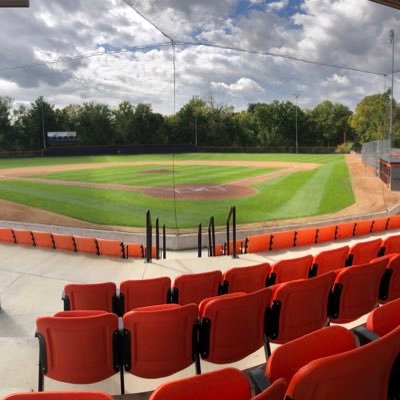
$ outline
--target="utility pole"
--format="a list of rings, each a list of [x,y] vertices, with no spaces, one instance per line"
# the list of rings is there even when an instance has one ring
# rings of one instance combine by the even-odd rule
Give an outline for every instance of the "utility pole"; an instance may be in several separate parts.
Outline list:
[[[298,93],[294,93],[293,95],[295,98],[295,123],[296,137],[295,135],[296,141],[296,154],[298,154],[298,115],[297,104],[299,96],[299,94]]]

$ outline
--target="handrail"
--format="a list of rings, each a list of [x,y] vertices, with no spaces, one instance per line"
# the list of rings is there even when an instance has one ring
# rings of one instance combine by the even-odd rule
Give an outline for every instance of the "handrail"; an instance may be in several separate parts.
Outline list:
[[[236,235],[236,206],[232,206],[229,213],[226,224],[227,240],[227,255],[230,255],[230,232],[229,234],[230,228],[230,221],[232,217],[232,233],[233,241],[232,239],[233,252],[232,256],[233,258],[237,258]]]
[[[202,256],[202,224],[200,223],[198,227],[198,258],[201,258]]]
[[[159,260],[160,258],[160,240],[159,223],[159,219],[157,216],[156,221],[156,259]]]
[[[147,262],[151,262],[152,258],[152,229],[151,214],[149,209],[147,209],[146,212],[146,260]]]
[[[215,247],[215,227],[214,216],[211,216],[208,227],[208,234],[209,248],[208,252],[210,257],[215,257],[216,252]]]
[[[166,226],[164,223],[162,230],[163,228],[163,259],[166,259]]]

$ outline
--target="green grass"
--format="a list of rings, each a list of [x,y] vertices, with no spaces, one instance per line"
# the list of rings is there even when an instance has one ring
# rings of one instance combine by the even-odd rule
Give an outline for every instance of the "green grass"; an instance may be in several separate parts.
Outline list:
[[[177,224],[179,228],[195,227],[201,222],[207,226],[210,215],[215,215],[217,225],[224,225],[230,205],[235,204],[237,208],[237,221],[241,224],[271,220],[311,216],[335,212],[354,203],[354,199],[344,158],[340,155],[326,155],[226,154],[200,154],[182,155],[180,159],[243,160],[310,162],[322,164],[316,169],[281,177],[253,185],[259,191],[256,195],[234,199],[201,201],[181,200],[176,203]],[[144,226],[144,215],[147,208],[152,209],[152,216],[160,216],[160,222],[170,228],[175,228],[175,211],[173,201],[154,198],[141,193],[80,187],[75,187],[14,181],[0,181],[0,198],[44,209],[87,221],[100,224],[130,226]],[[201,166],[202,171],[201,177],[210,176],[210,182],[215,179],[220,183],[225,182],[233,176],[229,172],[233,168]],[[107,157],[112,161],[118,159],[122,161],[155,160],[165,159],[165,156],[130,156],[121,158],[115,157]],[[238,172],[235,166],[235,180],[239,173],[250,177],[257,168],[240,168],[243,172]],[[88,157],[74,157],[75,162],[87,162]],[[105,159],[105,157],[90,157],[95,163]],[[138,174],[147,179],[152,178],[152,174]],[[146,169],[157,168],[165,168],[158,166],[146,166]],[[215,178],[211,176],[219,171],[221,175]],[[55,165],[61,159],[51,159]],[[183,167],[182,174],[190,171]],[[120,171],[111,167],[112,172]],[[37,159],[45,162],[49,159]],[[82,175],[88,171],[79,171]],[[174,178],[179,179],[180,172]],[[95,179],[105,179],[98,176]],[[112,178],[115,183],[115,174]]]

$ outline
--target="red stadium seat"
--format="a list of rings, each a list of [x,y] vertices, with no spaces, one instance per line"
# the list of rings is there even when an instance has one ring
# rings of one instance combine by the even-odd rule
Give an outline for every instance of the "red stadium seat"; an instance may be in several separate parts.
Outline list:
[[[215,256],[221,256],[225,255],[225,245],[223,244],[216,244],[215,247]]]
[[[75,243],[77,251],[92,254],[99,255],[99,252],[96,238],[82,237],[78,236],[74,236]]]
[[[371,233],[372,227],[374,221],[372,220],[366,220],[364,221],[357,221],[355,227],[354,232],[354,236],[356,236],[367,235]]]
[[[65,284],[63,298],[65,311],[70,310],[101,310],[109,312],[114,312],[118,313],[118,306],[116,294],[116,284],[112,282],[104,282],[106,283],[86,284]]]
[[[13,230],[14,234],[16,243],[19,244],[34,246],[35,245],[32,233],[31,231],[21,230],[17,230],[15,229]]]
[[[344,323],[351,322],[369,312],[377,306],[379,301],[379,292],[381,280],[385,272],[388,260],[384,259],[371,263],[345,268],[337,274],[329,302],[329,315],[332,321],[336,323]]]
[[[182,306],[175,304],[165,304],[161,305],[139,308],[124,314],[123,320],[124,328],[124,367],[126,371],[136,376],[152,379],[170,375],[188,367],[196,361],[196,346],[194,332],[198,317],[198,308],[194,303]]]
[[[32,231],[32,233],[34,240],[35,244],[37,247],[50,248],[55,248],[53,237],[51,232],[46,232]]]
[[[250,400],[250,394],[251,392],[249,384],[245,376],[238,370],[232,368],[228,368],[199,375],[163,384],[156,389],[148,400],[221,400],[225,399],[234,400]],[[282,400],[286,390],[286,384],[281,378],[264,392],[252,399],[254,400]]]
[[[242,292],[250,293],[261,289],[265,287],[267,278],[270,271],[270,265],[267,263],[263,263],[258,265],[246,267],[236,267],[228,270],[222,275],[223,287],[223,293]]]
[[[117,240],[97,239],[97,242],[99,251],[99,255],[104,256],[123,258],[125,258],[124,251],[124,247],[123,242]]]
[[[311,255],[306,255],[298,258],[283,260],[279,261],[272,266],[270,275],[268,279],[268,285],[271,285],[290,281],[300,279],[304,279],[308,278],[309,272],[312,264],[313,258]]]
[[[296,241],[295,243],[296,247],[304,246],[308,246],[312,245],[316,243],[318,230],[317,228],[307,228],[309,229],[304,229],[296,230]]]
[[[177,277],[174,281],[172,289],[172,296],[173,302],[181,305],[193,303],[198,304],[205,298],[216,296],[218,295],[222,277],[222,272],[218,270],[209,272],[194,274],[188,274]]]
[[[0,242],[15,243],[15,239],[13,231],[11,228],[0,228]]]
[[[39,317],[36,322],[37,328],[36,335],[39,339],[39,391],[43,391],[43,375],[49,378],[66,383],[80,384],[95,383],[110,377],[119,371],[119,367],[113,344],[118,336],[118,317],[114,314],[101,311],[69,311],[58,313],[51,317]]]
[[[356,265],[368,263],[372,260],[378,257],[380,249],[381,249],[382,241],[380,238],[368,241],[357,243],[350,248],[347,264],[350,265]]]
[[[398,355],[400,351],[400,327],[388,334],[364,346],[337,354],[315,360],[303,367],[295,374],[290,382],[286,395],[286,399],[299,400],[343,400],[362,399],[385,400],[389,398],[398,398],[398,381],[398,376],[391,377],[394,364],[398,362]]]
[[[241,293],[235,293],[204,300],[199,307],[199,316],[201,320],[199,340],[200,356],[205,360],[213,363],[220,364],[229,363],[238,361],[254,352],[263,346],[264,342],[264,331],[266,310],[271,298],[271,292],[269,288],[266,288],[249,294]]]
[[[233,241],[232,240],[227,243],[227,241],[224,245],[224,254],[227,255],[232,255],[233,253]],[[236,254],[242,254],[244,246],[244,241],[238,240],[236,242]],[[228,243],[229,245],[229,250],[228,247]]]
[[[382,218],[374,219],[373,224],[371,231],[372,233],[384,231],[387,229],[387,226],[389,218],[388,217],[384,217]]]
[[[316,330],[320,329],[328,324],[328,299],[336,276],[334,272],[330,272],[319,277],[294,281],[281,284],[277,287],[273,294],[271,310],[271,322],[269,334],[270,341],[274,343],[282,344]]]
[[[325,273],[339,269],[345,267],[349,251],[349,246],[345,246],[330,250],[322,251],[314,257],[312,269],[310,276],[319,276]]]
[[[348,239],[354,236],[355,228],[355,222],[347,222],[349,223],[344,223],[338,224],[336,235],[336,240]]]
[[[400,299],[396,299],[384,305],[373,310],[368,316],[366,324],[366,328],[380,336],[383,336],[400,326]]]
[[[384,241],[383,239],[382,247],[384,250],[384,254],[387,255],[395,253],[400,253],[400,235],[396,235],[388,237]]]
[[[384,290],[380,294],[380,303],[390,302],[391,301],[400,298],[400,254],[398,253],[393,254],[381,257],[382,258],[388,258],[387,271],[387,278],[388,282],[384,282],[381,286],[381,291]],[[386,283],[386,288],[384,285]]]
[[[143,307],[155,305],[165,304],[170,302],[171,281],[169,277],[161,277],[157,278],[140,280],[129,280],[121,282],[120,287],[120,294],[121,312],[127,312],[139,307]]]
[[[76,247],[74,237],[71,235],[53,234],[53,237],[56,249],[71,251],[76,251]]]
[[[296,231],[295,230],[291,230],[289,231],[277,232],[272,234],[271,245],[271,250],[279,250],[293,247],[295,244]]]
[[[136,244],[130,243],[124,245],[125,250],[125,254],[126,258],[144,258],[145,256],[144,246],[141,244]]]
[[[66,392],[56,391],[51,391],[47,392],[35,392],[17,393],[9,395],[3,398],[3,400],[112,400],[111,396],[105,393],[99,392],[92,392],[70,391]]]
[[[250,236],[246,239],[245,246],[245,252],[248,253],[252,253],[265,252],[270,250],[272,235],[270,234],[263,234],[265,235]]]
[[[337,225],[332,225],[330,226],[326,226],[318,228],[317,239],[317,243],[321,243],[329,241],[334,241],[336,238]]]
[[[400,227],[400,215],[393,215],[389,217],[389,220],[387,226],[387,230],[395,229],[399,229]]]

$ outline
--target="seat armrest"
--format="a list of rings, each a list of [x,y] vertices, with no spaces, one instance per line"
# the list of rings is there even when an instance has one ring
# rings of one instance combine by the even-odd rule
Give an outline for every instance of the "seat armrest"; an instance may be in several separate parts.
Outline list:
[[[360,346],[362,346],[378,339],[380,336],[375,333],[364,326],[360,325],[352,329],[353,334],[357,337],[360,343]]]
[[[264,367],[255,368],[250,371],[249,374],[255,386],[255,394],[258,394],[262,392],[268,388],[271,384],[265,373],[265,367],[263,366]]]

